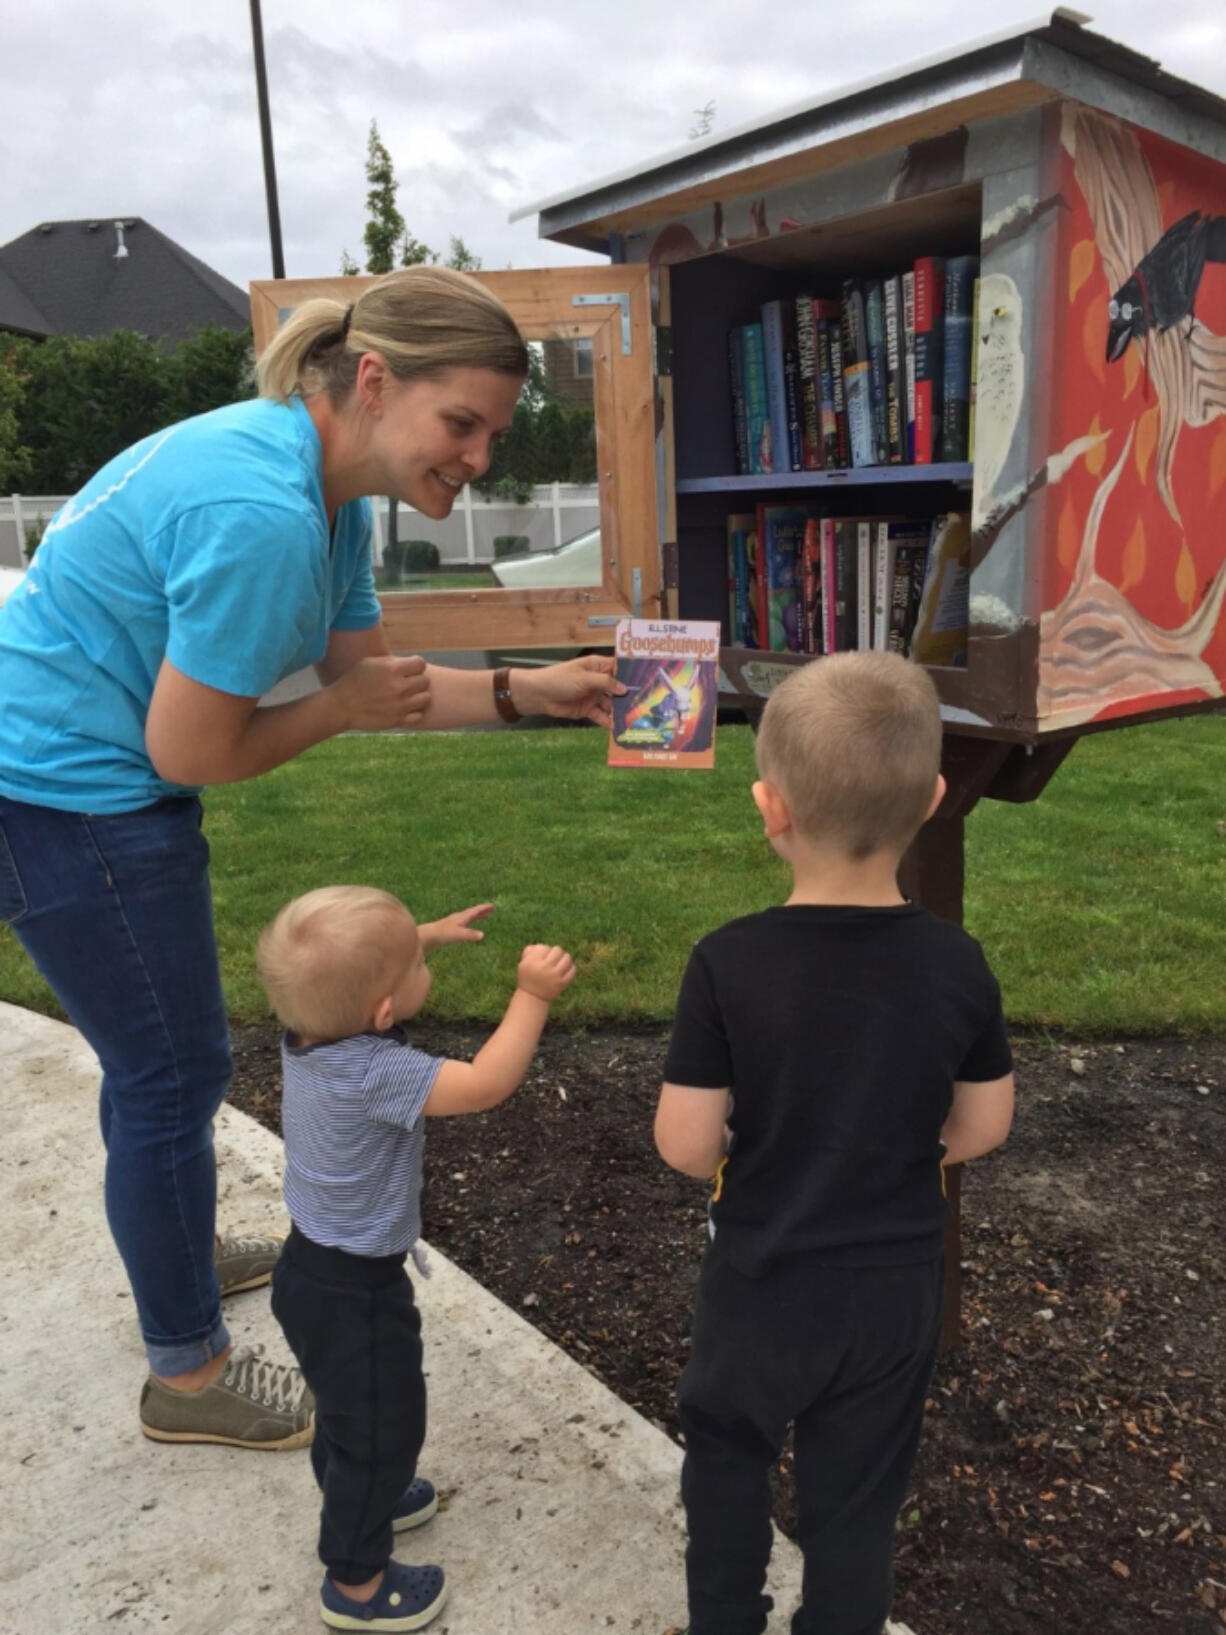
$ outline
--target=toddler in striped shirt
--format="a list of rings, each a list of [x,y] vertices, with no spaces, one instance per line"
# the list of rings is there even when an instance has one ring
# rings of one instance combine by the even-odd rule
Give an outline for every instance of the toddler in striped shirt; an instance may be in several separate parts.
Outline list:
[[[437,1566],[406,1566],[391,1559],[394,1534],[428,1522],[438,1507],[433,1485],[415,1472],[426,1427],[419,1317],[405,1263],[419,1236],[423,1119],[491,1108],[512,1095],[528,1069],[553,1002],[574,978],[574,962],[559,946],[533,945],[522,950],[514,992],[499,1026],[470,1063],[432,1057],[414,1047],[402,1026],[425,1003],[431,980],[426,957],[434,947],[483,937],[473,925],[493,908],[484,903],[420,927],[400,900],[374,888],[339,886],[312,891],[290,902],[261,935],[256,962],[273,1007],[286,1030],[282,1041],[285,1200],[293,1224],[273,1277],[273,1309],[316,1400],[313,1467],[323,1493],[319,1550],[325,1568],[320,1613],[330,1627],[390,1631],[420,1630],[442,1609],[446,1595],[445,1576]]]

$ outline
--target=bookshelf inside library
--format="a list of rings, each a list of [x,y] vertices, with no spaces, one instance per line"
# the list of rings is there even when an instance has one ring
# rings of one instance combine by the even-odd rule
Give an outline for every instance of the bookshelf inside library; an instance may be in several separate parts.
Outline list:
[[[764,303],[807,295],[837,301],[845,281],[889,278],[911,267],[917,256],[978,256],[980,240],[981,188],[970,183],[939,194],[877,207],[821,226],[729,248],[670,267],[677,538],[677,607],[680,618],[720,620],[727,646],[725,672],[736,675],[743,660],[755,658],[788,665],[814,656],[739,648],[729,638],[726,523],[730,512],[751,511],[760,503],[795,503],[832,517],[890,515],[919,520],[970,509],[973,469],[969,460],[928,464],[890,463],[752,474],[739,468],[729,367],[729,331],[752,320]],[[964,673],[953,679],[955,693],[964,693],[968,678]]]

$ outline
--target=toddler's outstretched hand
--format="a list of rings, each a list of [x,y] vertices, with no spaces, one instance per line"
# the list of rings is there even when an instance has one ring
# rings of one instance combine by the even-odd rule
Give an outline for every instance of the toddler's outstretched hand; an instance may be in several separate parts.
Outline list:
[[[519,988],[549,1003],[560,995],[575,977],[575,966],[571,957],[562,947],[537,944],[525,947],[518,967],[517,980]]]
[[[423,945],[427,950],[460,942],[478,942],[484,939],[484,932],[473,928],[473,922],[489,915],[494,909],[493,903],[484,903],[464,909],[437,921],[419,926],[418,931]]]

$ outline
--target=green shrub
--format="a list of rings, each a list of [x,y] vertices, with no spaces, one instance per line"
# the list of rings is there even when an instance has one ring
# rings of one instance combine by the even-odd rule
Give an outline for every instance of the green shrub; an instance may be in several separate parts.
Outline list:
[[[402,560],[406,571],[417,573],[437,571],[440,566],[440,554],[438,546],[434,542],[422,539],[415,539],[404,542]]]
[[[48,519],[40,516],[30,523],[25,524],[23,552],[27,562],[31,561],[36,553],[45,533],[48,523]]]
[[[516,534],[495,536],[493,543],[495,560],[527,554],[530,550],[531,546],[530,536]]]

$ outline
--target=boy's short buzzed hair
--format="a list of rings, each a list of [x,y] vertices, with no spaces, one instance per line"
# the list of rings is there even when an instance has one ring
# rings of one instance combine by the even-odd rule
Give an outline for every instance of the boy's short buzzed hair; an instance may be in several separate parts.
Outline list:
[[[903,854],[926,818],[940,770],[942,727],[936,690],[926,670],[898,655],[883,652],[851,652],[824,657],[796,671],[771,694],[763,714],[755,744],[760,777],[778,787],[788,804],[794,829],[803,839],[837,844],[854,860],[888,849]]]
[[[315,1040],[335,1040],[358,1034],[369,1026],[375,1004],[394,989],[416,953],[416,924],[405,905],[386,891],[362,886],[331,886],[308,892],[287,904],[260,936],[256,954],[257,969],[276,1015],[289,1032]]]

